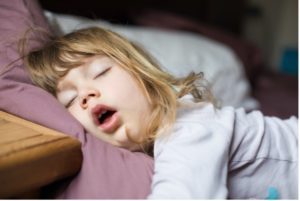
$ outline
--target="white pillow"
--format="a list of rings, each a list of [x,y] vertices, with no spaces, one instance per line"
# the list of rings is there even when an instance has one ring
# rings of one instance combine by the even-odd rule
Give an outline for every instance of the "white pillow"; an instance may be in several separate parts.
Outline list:
[[[244,74],[244,68],[232,50],[222,44],[197,34],[187,32],[175,31],[169,31],[146,27],[138,27],[112,24],[106,21],[100,20],[93,20],[86,18],[75,16],[58,14],[47,11],[45,11],[46,16],[51,26],[57,31],[62,34],[68,33],[77,29],[93,26],[99,26],[104,27],[116,32],[141,45],[154,56],[164,69],[177,77],[181,77],[187,75],[192,71],[197,72],[203,72],[207,80],[211,83],[213,93],[223,106],[230,105],[236,107],[243,107],[247,110],[251,110],[257,108],[257,101],[250,97],[250,85]]]

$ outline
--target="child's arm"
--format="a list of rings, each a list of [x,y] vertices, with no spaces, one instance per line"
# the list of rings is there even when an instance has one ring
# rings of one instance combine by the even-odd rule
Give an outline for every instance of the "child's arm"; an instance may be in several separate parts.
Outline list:
[[[163,139],[157,140],[155,144],[155,172],[152,184],[152,194],[147,198],[154,199],[173,199],[171,198],[180,199],[227,199],[227,189],[226,185],[227,179],[228,145],[230,137],[226,134],[226,130],[221,128],[222,132],[217,133],[213,132],[197,122],[189,122],[188,125],[181,126],[177,124],[178,128],[175,127],[175,132]],[[187,124],[187,122],[182,122],[182,124]]]
[[[235,133],[231,145],[230,157],[228,181],[229,197],[235,199],[235,198],[254,199],[262,199],[270,197],[276,197],[280,199],[298,199],[298,119],[294,117],[284,120],[274,117],[264,117],[262,113],[258,111],[254,111],[250,113],[246,113],[243,109],[237,109],[236,114]]]

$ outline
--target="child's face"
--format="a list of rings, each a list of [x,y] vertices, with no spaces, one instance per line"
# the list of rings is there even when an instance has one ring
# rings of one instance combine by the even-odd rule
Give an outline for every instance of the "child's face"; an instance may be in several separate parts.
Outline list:
[[[60,102],[65,105],[71,114],[84,126],[87,131],[105,141],[117,146],[126,148],[132,150],[137,150],[138,146],[130,141],[126,134],[127,130],[133,138],[138,138],[144,125],[148,123],[147,118],[150,113],[150,107],[148,102],[141,89],[131,75],[110,58],[105,56],[94,56],[86,60],[86,63],[76,68],[71,69],[63,78],[59,80],[58,85],[57,97]]]

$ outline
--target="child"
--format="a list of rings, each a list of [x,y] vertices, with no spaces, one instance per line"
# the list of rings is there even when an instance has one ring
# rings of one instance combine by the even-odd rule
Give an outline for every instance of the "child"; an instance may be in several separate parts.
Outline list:
[[[298,187],[298,120],[294,117],[284,121],[274,117],[264,117],[258,110],[248,114],[242,109],[235,109],[231,107],[215,108],[213,98],[202,75],[193,73],[186,77],[178,79],[161,70],[154,60],[144,51],[136,45],[114,32],[100,28],[86,28],[54,39],[43,48],[32,52],[25,58],[33,82],[53,94],[84,127],[88,131],[99,138],[116,146],[121,147],[134,151],[146,151],[151,152],[151,148],[154,143],[155,172],[152,185],[152,191],[148,198],[153,199],[157,198],[164,199],[176,198],[203,199],[216,198],[220,199],[233,198],[243,199],[247,198],[256,199],[275,198],[296,199]]]

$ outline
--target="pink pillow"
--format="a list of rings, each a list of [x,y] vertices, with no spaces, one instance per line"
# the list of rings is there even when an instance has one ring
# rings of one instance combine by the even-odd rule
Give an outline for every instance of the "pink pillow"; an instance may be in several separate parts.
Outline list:
[[[80,140],[82,144],[82,151],[84,156],[82,168],[78,175],[74,177],[68,186],[59,196],[59,198],[74,199],[140,199],[145,198],[149,194],[153,170],[153,159],[146,155],[141,153],[133,153],[126,150],[114,147],[95,138],[92,135],[85,133],[82,127],[57,101],[53,96],[32,84],[29,78],[22,62],[18,60],[9,71],[0,74],[0,110],[2,110],[56,130],[66,133]],[[0,2],[0,36],[1,40],[0,47],[0,73],[6,65],[20,57],[17,50],[17,39],[22,36],[29,26],[38,26],[50,31],[39,4],[34,0],[6,0]],[[30,48],[41,46],[41,41],[36,39],[37,36],[32,36],[30,42]]]

